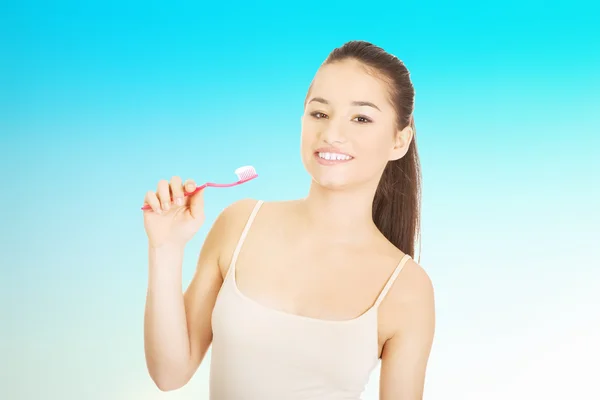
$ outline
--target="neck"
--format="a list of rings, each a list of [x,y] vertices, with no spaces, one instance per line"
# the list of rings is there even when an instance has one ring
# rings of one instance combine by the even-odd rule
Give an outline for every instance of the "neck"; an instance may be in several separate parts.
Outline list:
[[[303,201],[303,216],[306,223],[311,229],[322,233],[328,237],[335,237],[337,241],[344,242],[362,240],[373,233],[377,229],[372,218],[372,207],[374,196],[374,190],[370,188],[357,188],[342,190],[333,190],[325,188],[313,182],[310,187],[309,194]]]

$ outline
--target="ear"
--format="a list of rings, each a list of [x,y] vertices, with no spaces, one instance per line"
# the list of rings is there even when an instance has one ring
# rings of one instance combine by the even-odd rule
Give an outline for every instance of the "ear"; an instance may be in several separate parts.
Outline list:
[[[395,161],[405,156],[408,150],[414,134],[412,127],[409,125],[404,128],[403,130],[397,131],[395,135],[394,146],[391,153],[390,161]]]

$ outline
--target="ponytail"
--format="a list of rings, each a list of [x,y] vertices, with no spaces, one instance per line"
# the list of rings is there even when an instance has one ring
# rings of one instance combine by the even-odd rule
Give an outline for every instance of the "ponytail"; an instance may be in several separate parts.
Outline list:
[[[407,152],[404,157],[394,161],[390,161],[385,168],[376,191],[373,203],[373,219],[376,225],[386,238],[400,250],[414,258],[416,251],[416,241],[420,239],[421,176],[420,164],[416,144],[414,118],[410,117],[410,125],[413,130],[413,136]]]

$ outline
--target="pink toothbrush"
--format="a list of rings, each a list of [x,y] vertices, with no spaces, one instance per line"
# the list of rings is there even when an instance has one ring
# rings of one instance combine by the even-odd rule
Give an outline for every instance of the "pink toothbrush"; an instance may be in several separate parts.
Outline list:
[[[231,183],[223,184],[208,182],[202,185],[197,187],[193,192],[188,193],[184,193],[185,197],[192,195],[207,187],[214,187],[223,188],[236,186],[242,184],[251,180],[259,176],[253,166],[246,166],[238,168],[234,171],[238,178],[238,181]],[[149,210],[152,208],[147,204],[140,209],[145,210]]]

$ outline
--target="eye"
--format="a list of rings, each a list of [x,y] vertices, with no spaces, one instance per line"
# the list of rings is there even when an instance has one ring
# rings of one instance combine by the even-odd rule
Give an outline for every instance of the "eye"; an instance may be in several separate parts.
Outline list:
[[[327,116],[326,114],[319,112],[312,112],[310,115],[318,119],[326,118]]]
[[[370,119],[364,116],[358,116],[353,119],[353,120],[358,123],[363,124],[373,122]]]

